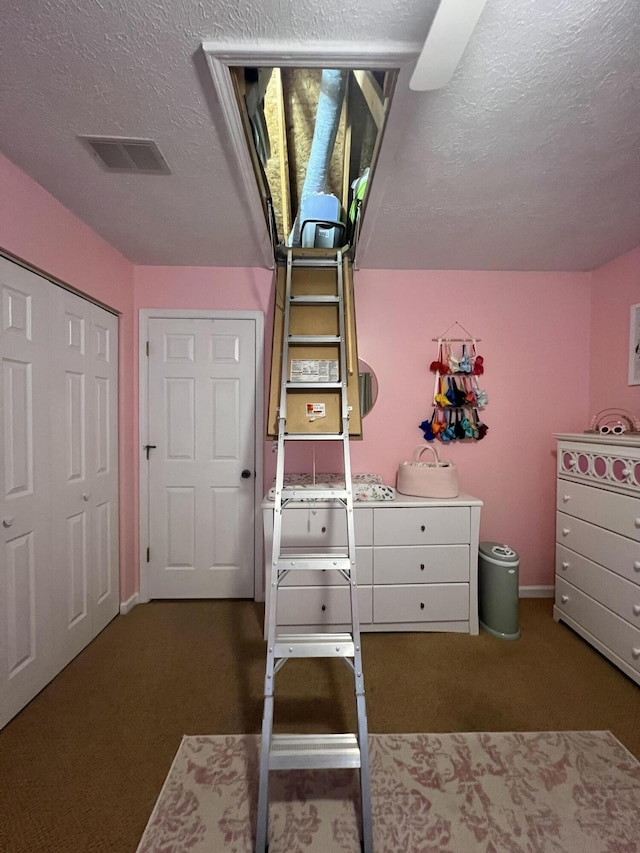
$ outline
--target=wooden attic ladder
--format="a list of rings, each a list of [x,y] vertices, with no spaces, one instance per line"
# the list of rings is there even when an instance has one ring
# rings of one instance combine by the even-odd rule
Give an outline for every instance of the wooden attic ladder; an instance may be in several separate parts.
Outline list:
[[[278,267],[269,429],[277,438],[277,455],[272,554],[268,570],[265,614],[267,649],[259,778],[259,792],[255,851],[262,853],[268,849],[269,775],[274,770],[352,768],[359,771],[361,842],[364,853],[373,852],[367,723],[358,609],[353,501],[349,447],[350,436],[361,434],[351,268],[341,249],[287,249],[284,264]],[[355,734],[274,734],[275,676],[282,666],[292,658],[341,658],[353,672],[357,725]],[[349,585],[351,624],[349,633],[280,634],[277,623],[279,587],[288,574],[298,571],[333,572]],[[282,546],[283,517],[292,504],[317,500],[327,501],[345,514],[347,535],[346,548],[303,552]],[[343,451],[344,485],[331,491],[313,488],[301,490],[285,485],[285,453],[290,442],[337,442]],[[322,361],[323,373],[314,371]]]

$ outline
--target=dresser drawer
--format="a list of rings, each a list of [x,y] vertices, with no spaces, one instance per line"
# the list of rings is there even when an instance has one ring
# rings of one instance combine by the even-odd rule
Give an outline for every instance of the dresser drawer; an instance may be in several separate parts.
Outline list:
[[[557,543],[589,558],[633,582],[640,582],[640,543],[571,516],[557,512],[556,539]]]
[[[374,510],[374,545],[411,545],[468,543],[470,539],[470,509],[466,507],[419,507],[413,508],[404,506],[400,508],[380,508]]]
[[[601,488],[588,486],[566,480],[560,478],[557,485],[557,509],[562,512],[590,522],[606,529],[640,541],[640,504],[636,498],[605,490]]]
[[[280,584],[280,589],[287,587],[314,586],[321,587],[338,585],[344,582],[343,578],[333,570],[303,570],[290,572]],[[358,547],[356,551],[356,573],[358,585],[370,585],[372,581],[372,567],[373,563],[372,548]]]
[[[586,558],[558,544],[556,568],[557,576],[577,588],[602,604],[636,627],[640,628],[640,585],[632,583]]]
[[[561,578],[557,578],[556,589],[556,609],[573,620],[618,657],[637,674],[640,674],[640,630],[627,622],[583,592]]]
[[[350,591],[346,583],[341,586],[294,588],[281,588],[278,594],[278,624],[282,626],[329,626],[351,623]],[[359,620],[361,624],[372,623],[372,587],[358,585],[358,598]]]
[[[431,545],[430,546],[380,547],[373,548],[373,576],[375,584],[405,584],[469,582],[469,545]]]
[[[347,544],[347,535],[346,512],[344,508],[334,507],[311,507],[307,506],[302,507],[290,506],[283,511],[282,540],[282,547],[302,545],[306,548],[312,548],[318,546],[342,546]],[[371,545],[373,541],[373,510],[369,508],[353,510],[356,545]]]
[[[464,583],[438,584],[373,587],[373,623],[406,623],[469,620],[469,585]]]

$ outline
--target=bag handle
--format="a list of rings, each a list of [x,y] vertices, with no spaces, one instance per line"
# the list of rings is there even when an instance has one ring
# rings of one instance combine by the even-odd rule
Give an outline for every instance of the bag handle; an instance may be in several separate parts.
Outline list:
[[[420,458],[424,450],[430,450],[434,455],[436,462],[432,464],[441,465],[440,460],[438,452],[436,448],[432,445],[428,444],[424,444],[419,446],[415,448],[413,452],[413,456],[412,460],[414,463],[420,461]]]

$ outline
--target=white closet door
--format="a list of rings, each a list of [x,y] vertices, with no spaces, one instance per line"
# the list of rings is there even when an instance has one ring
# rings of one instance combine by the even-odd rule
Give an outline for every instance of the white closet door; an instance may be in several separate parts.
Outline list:
[[[52,486],[55,496],[52,512],[53,550],[55,557],[58,644],[65,664],[79,652],[118,611],[117,557],[118,525],[117,502],[117,327],[115,318],[80,297],[58,288],[53,288],[51,308],[52,336],[51,358],[52,370],[52,403],[51,412]]]
[[[52,617],[51,602],[51,569],[49,507],[51,495],[50,477],[48,404],[49,400],[49,283],[40,277],[0,257],[0,349],[2,360],[2,402],[0,472],[1,491],[0,524],[2,539],[0,554],[0,728],[19,711],[50,680],[51,654],[49,631]]]
[[[0,729],[33,697],[119,612],[118,561],[117,378],[117,317],[9,261],[0,258],[0,355],[2,362],[2,402],[0,431],[0,532]]]
[[[93,455],[89,457],[91,490],[90,499],[92,518],[90,532],[90,591],[93,629],[93,636],[97,635],[119,611],[118,460],[118,322],[117,317],[93,304],[91,308],[91,319],[89,349],[91,390],[88,409],[89,427],[94,433]]]

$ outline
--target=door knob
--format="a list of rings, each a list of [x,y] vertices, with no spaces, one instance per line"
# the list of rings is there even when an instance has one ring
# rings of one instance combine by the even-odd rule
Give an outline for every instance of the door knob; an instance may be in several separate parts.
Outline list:
[[[249,479],[251,475],[251,471],[248,469],[244,469],[241,474],[242,479]]]

